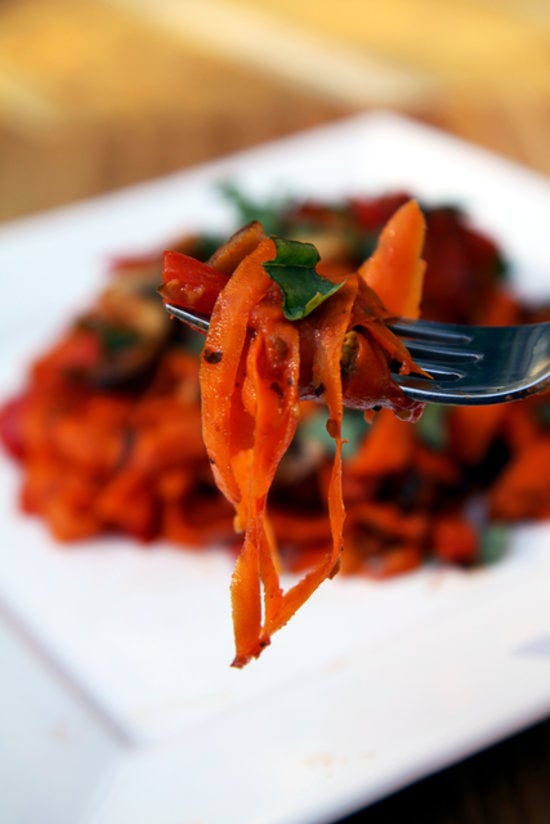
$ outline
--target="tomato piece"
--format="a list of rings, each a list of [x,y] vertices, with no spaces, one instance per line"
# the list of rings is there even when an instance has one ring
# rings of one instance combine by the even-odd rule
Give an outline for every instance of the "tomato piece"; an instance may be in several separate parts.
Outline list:
[[[166,251],[163,256],[163,283],[159,290],[162,297],[165,302],[206,315],[210,314],[219,293],[227,283],[227,277],[207,264],[181,253],[173,251]]]

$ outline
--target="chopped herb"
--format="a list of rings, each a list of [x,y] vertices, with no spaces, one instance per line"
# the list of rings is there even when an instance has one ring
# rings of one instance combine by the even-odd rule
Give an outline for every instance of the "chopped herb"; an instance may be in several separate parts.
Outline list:
[[[103,343],[107,352],[112,354],[121,350],[126,349],[136,344],[139,340],[139,336],[135,330],[111,327],[106,326],[103,331]]]
[[[500,560],[506,552],[508,546],[510,535],[510,529],[506,524],[494,523],[487,526],[482,530],[480,538],[479,559],[483,564],[489,564]]]
[[[230,203],[238,210],[238,223],[245,224],[254,221],[259,221],[267,235],[282,232],[282,222],[287,200],[268,200],[264,202],[256,201],[244,194],[240,189],[230,182],[224,182],[219,188],[221,192]]]
[[[283,294],[283,313],[288,320],[298,320],[308,315],[327,298],[338,290],[345,281],[336,284],[316,273],[315,267],[320,258],[317,249],[311,244],[274,237],[277,254],[274,260],[263,263],[265,271],[279,286]]]
[[[93,332],[97,336],[101,343],[105,352],[112,355],[122,350],[132,347],[139,343],[140,337],[136,330],[121,326],[116,327],[101,318],[90,315],[81,318],[76,325],[76,328],[82,329]]]

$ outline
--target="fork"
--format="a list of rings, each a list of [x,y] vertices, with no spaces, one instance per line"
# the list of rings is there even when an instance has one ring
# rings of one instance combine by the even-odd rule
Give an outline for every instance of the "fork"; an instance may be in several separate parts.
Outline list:
[[[414,400],[447,405],[485,405],[510,401],[532,394],[550,386],[550,322],[510,326],[483,327],[441,323],[431,321],[399,319],[389,324],[390,329],[401,338],[418,366],[430,376],[414,374],[403,375],[395,374],[394,378],[407,396]],[[198,331],[206,334],[209,328],[209,319],[169,304],[164,305],[168,313]]]

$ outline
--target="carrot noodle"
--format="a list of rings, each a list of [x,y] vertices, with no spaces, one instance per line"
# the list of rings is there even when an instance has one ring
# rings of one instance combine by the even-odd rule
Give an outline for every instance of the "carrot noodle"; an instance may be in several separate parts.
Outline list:
[[[269,238],[260,239],[256,248],[242,259],[230,250],[241,245],[242,232],[229,242],[219,258],[231,258],[238,265],[229,276],[212,310],[210,328],[201,359],[203,437],[217,485],[236,509],[236,528],[245,534],[230,586],[236,653],[232,666],[243,667],[269,644],[273,633],[281,629],[324,580],[336,574],[344,544],[345,503],[342,494],[342,422],[343,420],[345,380],[342,366],[346,335],[351,329],[365,330],[363,351],[357,346],[356,363],[346,370],[360,375],[364,409],[387,404],[406,414],[419,411],[391,383],[388,359],[400,361],[407,371],[415,368],[406,350],[398,342],[385,326],[385,333],[368,334],[373,326],[383,327],[386,311],[370,291],[368,274],[348,274],[341,288],[301,323],[286,321],[282,311],[282,293],[268,277],[263,265],[275,257],[275,245]],[[331,546],[304,577],[286,592],[281,591],[276,541],[267,515],[267,497],[277,468],[290,446],[299,421],[301,353],[308,351],[309,384],[323,389],[318,392],[328,409],[327,430],[336,445],[327,491]],[[425,227],[418,207],[412,202],[399,209],[381,239],[384,259],[375,251],[373,258],[380,279],[386,265],[392,277],[390,294],[400,292],[410,311],[414,312],[419,298],[418,275],[424,266],[418,262]],[[188,262],[182,259],[182,280],[185,285]],[[400,307],[401,294],[394,294],[394,307]],[[371,370],[373,359],[365,357],[365,350],[374,355],[375,369]],[[381,349],[381,338],[388,348]]]
[[[106,285],[94,301],[32,364],[18,395],[5,400],[0,410],[0,440],[21,469],[20,504],[23,512],[41,518],[58,540],[72,545],[98,535],[123,534],[148,545],[160,538],[182,548],[225,546],[237,557],[231,588],[237,667],[258,654],[317,587],[336,571],[382,579],[418,568],[427,559],[468,568],[495,558],[494,535],[503,536],[511,524],[550,518],[550,393],[487,408],[427,408],[415,424],[420,408],[407,400],[390,375],[397,368],[405,372],[416,368],[401,341],[389,332],[387,323],[394,315],[417,315],[441,321],[490,325],[550,320],[550,307],[523,306],[508,284],[502,252],[456,208],[445,204],[420,211],[408,193],[396,192],[378,197],[353,197],[334,205],[317,201],[290,202],[273,208],[270,221],[278,237],[314,242],[321,255],[316,272],[331,281],[345,284],[302,320],[288,321],[281,312],[281,292],[262,266],[275,256],[273,243],[257,221],[246,225],[228,242],[199,233],[170,244],[170,251],[113,260]],[[161,279],[161,299],[212,315],[212,329],[206,341],[167,317],[156,290]],[[286,571],[298,576],[285,592],[280,578]]]

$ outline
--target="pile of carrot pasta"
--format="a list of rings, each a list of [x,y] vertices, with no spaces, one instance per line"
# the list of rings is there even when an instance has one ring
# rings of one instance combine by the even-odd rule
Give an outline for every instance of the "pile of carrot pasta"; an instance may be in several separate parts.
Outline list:
[[[408,372],[417,368],[386,324],[393,316],[417,314],[435,320],[492,325],[550,319],[550,309],[522,306],[507,285],[505,261],[492,240],[476,230],[456,207],[418,208],[406,193],[343,200],[337,204],[317,202],[251,204],[233,192],[244,228],[228,242],[205,234],[185,237],[162,253],[113,261],[106,286],[97,298],[33,364],[19,396],[6,400],[0,412],[0,435],[7,451],[21,463],[21,508],[44,519],[55,537],[68,543],[103,534],[125,534],[145,543],[159,538],[184,547],[228,546],[238,555],[232,590],[237,667],[254,658],[321,582],[337,570],[380,578],[412,570],[429,559],[468,566],[491,561],[504,551],[509,524],[550,517],[550,396],[546,393],[508,404],[480,407],[420,407],[403,396],[389,370]],[[156,289],[163,280],[162,299],[213,316],[207,340],[167,316]],[[277,279],[296,266],[307,269],[312,293],[294,295]],[[297,584],[284,592],[280,584],[281,570],[300,574]]]

